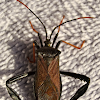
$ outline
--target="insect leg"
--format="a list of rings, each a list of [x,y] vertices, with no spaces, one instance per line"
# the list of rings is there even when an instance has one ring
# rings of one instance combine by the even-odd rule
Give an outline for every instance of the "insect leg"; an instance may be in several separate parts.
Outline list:
[[[30,63],[35,63],[35,44],[33,42],[33,60],[32,62],[28,56],[27,59],[28,59]]]
[[[33,61],[31,61],[29,57],[27,57],[30,63],[35,63],[35,45],[38,50],[40,48],[36,41],[34,41],[33,44]]]
[[[30,20],[29,23],[30,23],[33,30],[34,31],[39,34],[38,35],[40,41],[41,47],[43,47],[42,40],[40,35],[39,32],[38,32],[34,29],[32,24]]]
[[[58,31],[54,38],[52,45],[52,48],[58,36],[58,34],[60,30],[60,26],[59,25]],[[65,16],[63,14],[63,17],[60,23],[61,25]]]
[[[6,87],[8,91],[8,92],[13,100],[21,100],[19,96],[16,91],[12,89],[9,85],[19,80],[24,78],[35,74],[35,72],[27,72],[29,73],[25,73],[20,75],[15,76],[11,78],[6,81]]]
[[[35,45],[38,50],[40,47],[37,42],[38,41],[33,41],[33,42]]]
[[[85,41],[86,40],[83,41],[80,47],[78,47],[74,45],[69,43],[62,40],[61,41],[57,41],[59,42],[57,43],[55,48],[58,49],[59,46],[61,42],[63,42],[74,47],[78,49],[81,49]]]
[[[90,78],[84,75],[74,73],[68,72],[59,71],[61,72],[59,73],[69,76],[76,78],[77,78],[86,82],[88,82],[86,84],[79,88],[75,94],[70,100],[76,100],[85,93],[88,87],[90,82]]]

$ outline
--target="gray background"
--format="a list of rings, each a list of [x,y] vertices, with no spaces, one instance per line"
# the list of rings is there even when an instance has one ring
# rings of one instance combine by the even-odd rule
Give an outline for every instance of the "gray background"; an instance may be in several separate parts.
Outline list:
[[[59,49],[62,53],[60,55],[60,70],[73,72],[85,75],[87,75],[91,80],[89,87],[86,93],[81,97],[77,100],[100,100],[100,24],[99,26],[100,22],[99,20],[100,16],[100,1],[98,0],[20,0],[23,2],[31,9],[36,13],[45,25],[47,29],[48,33],[49,36],[51,32],[51,31],[55,26],[59,24],[61,20],[63,15],[65,15],[65,17],[64,21],[65,21],[80,17],[88,16],[97,17],[94,19],[79,19],[79,20],[68,23],[62,26],[57,40],[64,40],[75,45],[80,46],[83,40],[86,40],[85,44],[84,44],[82,49],[79,50],[72,47],[63,43],[60,45]],[[11,100],[11,99],[7,92],[5,82],[6,84],[6,80],[15,75],[30,71],[34,71],[36,68],[36,64],[32,64],[27,60],[27,56],[29,56],[32,60],[32,46],[33,40],[37,40],[39,42],[37,35],[37,33],[33,32],[29,23],[29,20],[31,20],[34,27],[37,31],[41,33],[43,40],[45,40],[45,33],[43,27],[36,17],[26,8],[21,4],[15,0],[0,0],[0,100]],[[18,93],[22,99],[23,100],[34,100],[33,84],[34,80],[34,76],[28,78],[26,78],[20,81],[14,83],[13,87]],[[63,86],[61,100],[70,100],[70,99],[74,94],[77,89],[84,84],[84,82],[70,77],[66,77],[62,75],[62,84]],[[56,34],[57,29],[54,33]],[[53,40],[53,35],[51,40]]]

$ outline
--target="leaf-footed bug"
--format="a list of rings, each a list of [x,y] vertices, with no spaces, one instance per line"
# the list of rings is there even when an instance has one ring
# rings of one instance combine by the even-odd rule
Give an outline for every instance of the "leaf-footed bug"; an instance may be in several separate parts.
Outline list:
[[[43,44],[40,33],[34,29],[33,25],[32,24],[30,20],[29,22],[34,32],[36,32],[38,35],[39,40],[41,45],[41,48],[35,40],[33,43],[33,61],[32,61],[28,58],[31,63],[35,63],[35,45],[37,49],[36,51],[37,55],[37,68],[36,72],[29,72],[19,75],[15,76],[11,78],[6,81],[6,85],[8,92],[13,100],[21,100],[19,96],[9,85],[18,80],[35,74],[35,94],[36,100],[58,100],[60,99],[62,87],[61,82],[60,74],[66,75],[75,78],[82,80],[86,82],[86,84],[79,88],[75,94],[70,100],[76,100],[85,93],[89,85],[90,79],[90,78],[84,75],[74,73],[70,72],[59,71],[59,54],[61,53],[58,49],[59,46],[62,42],[74,47],[78,49],[81,49],[85,41],[83,41],[80,47],[78,47],[63,40],[58,41],[54,49],[54,47],[53,47],[56,40],[58,36],[60,28],[60,26],[65,24],[65,23],[73,21],[78,19],[89,18],[94,18],[92,17],[82,17],[78,18],[63,22],[63,20],[65,16],[63,16],[63,18],[58,26],[57,26],[53,29],[49,39],[48,39],[46,27],[45,26],[38,16],[23,3],[22,2],[18,0],[16,0],[22,4],[31,11],[41,23],[43,25],[46,35],[46,40],[44,41],[45,45],[43,45]],[[58,31],[55,36],[53,41],[52,46],[50,41],[51,39],[52,34],[53,36],[54,31],[57,27],[58,29]]]

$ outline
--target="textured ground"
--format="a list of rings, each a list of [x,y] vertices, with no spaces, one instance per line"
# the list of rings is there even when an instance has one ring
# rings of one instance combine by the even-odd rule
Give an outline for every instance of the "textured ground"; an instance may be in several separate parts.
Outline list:
[[[64,40],[75,45],[80,46],[83,40],[86,40],[85,44],[81,50],[76,49],[70,46],[63,43],[60,45],[59,49],[62,53],[60,55],[60,70],[73,72],[85,75],[87,75],[91,80],[89,87],[86,93],[81,97],[77,100],[100,100],[100,61],[100,26],[100,0],[22,0],[29,8],[37,14],[42,21],[46,27],[48,32],[48,35],[50,35],[51,31],[55,26],[59,24],[61,19],[64,14],[65,16],[64,22],[65,21],[70,20],[76,18],[86,16],[91,16],[96,18],[94,19],[79,19],[79,20],[68,23],[62,26],[59,35],[58,40]],[[45,40],[45,35],[43,27],[36,17],[27,9],[25,7],[15,0],[0,0],[0,100],[11,100],[11,99],[7,92],[5,84],[7,79],[8,79],[14,75],[23,73],[28,71],[32,71],[36,69],[36,65],[34,64],[30,64],[27,59],[27,56],[31,56],[29,57],[32,58],[32,46],[33,40],[37,40],[39,42],[37,35],[31,28],[29,22],[29,20],[31,20],[36,30],[41,33],[43,40]],[[22,100],[33,100],[34,96],[33,87],[34,77],[30,77],[17,82],[12,87],[19,93]],[[62,76],[62,82],[63,88],[62,93],[61,100],[70,100],[70,99],[78,88],[84,83],[77,79],[77,81],[73,78]],[[53,37],[52,35],[52,39],[53,41]]]

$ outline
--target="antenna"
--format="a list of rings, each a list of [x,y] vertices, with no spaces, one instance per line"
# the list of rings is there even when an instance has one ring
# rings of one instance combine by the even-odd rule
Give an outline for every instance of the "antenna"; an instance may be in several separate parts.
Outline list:
[[[47,31],[45,25],[43,23],[36,14],[23,3],[19,0],[16,0],[19,2],[31,11],[31,13],[32,13],[36,16],[43,26],[45,30],[46,36],[46,41],[47,39]]]
[[[55,29],[60,26],[68,22],[70,22],[78,19],[89,18],[95,18],[93,17],[82,17],[74,19],[67,21],[66,21],[59,25],[55,27],[52,31],[51,35],[50,36],[50,40],[51,38],[51,37]]]

